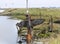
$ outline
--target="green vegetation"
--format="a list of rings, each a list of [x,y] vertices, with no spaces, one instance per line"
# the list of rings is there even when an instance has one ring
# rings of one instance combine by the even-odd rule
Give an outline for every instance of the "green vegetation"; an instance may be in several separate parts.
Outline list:
[[[49,16],[52,15],[53,17],[55,17],[55,18],[60,18],[60,8],[29,8],[29,13],[33,18],[36,18],[35,16],[39,16],[40,17],[40,16],[44,16],[44,17],[46,16],[47,18]],[[3,13],[3,15],[8,15],[8,16],[12,16],[16,18],[19,18],[19,19],[25,19],[26,9],[25,8],[18,8],[18,9],[6,9]],[[22,18],[21,17],[22,17]],[[38,18],[38,17],[37,18]]]
[[[45,19],[45,22],[41,25],[43,26],[39,25],[34,28],[34,30],[48,30],[48,25],[50,17],[51,15],[53,17],[53,21],[60,19],[60,8],[29,8],[29,14],[31,15],[31,19],[37,19],[41,18]],[[25,14],[26,16],[26,8],[16,8],[14,9],[7,9],[1,14],[5,15],[12,16],[12,18],[22,19],[26,19]],[[54,24],[54,30],[57,29],[59,29],[59,25],[58,24]]]
[[[50,17],[51,15],[53,19],[53,22],[60,19],[60,8],[29,8],[29,14],[31,15],[31,19],[36,19],[41,18],[45,19],[45,22],[43,24],[35,26],[33,29],[34,33],[34,37],[35,36],[39,38],[50,38],[49,41],[50,43],[48,44],[56,44],[58,43],[54,43],[58,38],[58,40],[59,44],[60,44],[60,40],[59,42],[60,39],[59,38],[60,36],[57,35],[60,35],[60,24],[57,24],[53,23],[53,32],[49,32],[48,30],[50,29],[48,28],[49,24],[48,25]],[[7,9],[1,14],[5,15],[12,16],[12,18],[23,19],[25,20],[26,16],[25,18],[26,10],[25,8],[21,8],[15,9],[17,8],[13,9]],[[25,30],[27,29],[25,28],[22,29]],[[25,31],[21,31],[23,32]],[[28,31],[26,31],[26,32],[27,32]],[[54,38],[55,38],[55,39],[54,40]],[[53,39],[53,42],[52,41]]]

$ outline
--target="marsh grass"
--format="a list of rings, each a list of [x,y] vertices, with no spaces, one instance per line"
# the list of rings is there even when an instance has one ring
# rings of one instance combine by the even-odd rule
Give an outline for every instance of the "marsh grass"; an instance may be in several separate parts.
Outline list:
[[[34,27],[33,30],[35,34],[35,36],[39,37],[40,38],[47,38],[48,39],[49,37],[49,42],[48,40],[49,44],[60,44],[60,24],[57,24],[53,23],[53,32],[48,32],[49,28],[48,30],[50,16],[52,16],[53,20],[53,22],[60,19],[60,8],[29,8],[29,14],[31,15],[31,19],[41,19],[39,18],[45,19],[44,23],[41,24]],[[25,20],[26,19],[25,14],[26,16],[26,8],[16,8],[18,9],[14,8],[16,9],[5,9],[7,10],[2,13],[4,15],[12,16],[14,18],[21,19]],[[25,28],[22,29],[25,30],[27,29]],[[46,33],[41,33],[44,32]],[[21,31],[23,32],[25,31]],[[46,31],[43,31],[44,30]]]

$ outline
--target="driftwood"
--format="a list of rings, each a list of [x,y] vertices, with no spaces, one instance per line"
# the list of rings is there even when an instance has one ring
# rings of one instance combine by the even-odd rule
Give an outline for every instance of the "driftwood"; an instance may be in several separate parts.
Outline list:
[[[42,19],[35,19],[31,20],[31,26],[32,28],[37,25],[41,24],[46,20]],[[16,26],[20,28],[21,29],[23,27],[28,27],[28,22],[29,21],[26,20],[22,21],[16,24]]]

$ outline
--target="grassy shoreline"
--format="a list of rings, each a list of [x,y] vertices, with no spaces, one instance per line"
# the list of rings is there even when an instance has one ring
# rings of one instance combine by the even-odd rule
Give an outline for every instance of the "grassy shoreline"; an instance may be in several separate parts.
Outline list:
[[[42,18],[47,19],[48,18],[49,19],[51,15],[55,21],[55,19],[60,19],[60,8],[29,8],[29,13],[31,17],[31,19],[34,19],[42,17]],[[14,17],[12,18],[23,19],[23,21],[26,17],[25,18],[26,12],[26,8],[15,8],[13,9],[7,9],[1,14],[5,16],[5,15],[10,16]]]
[[[39,19],[39,18],[42,18],[45,19],[45,22],[43,24],[35,26],[33,29],[36,33],[39,31],[42,32],[43,30],[48,30],[48,23],[49,23],[49,20],[51,15],[53,17],[53,21],[56,21],[57,20],[60,19],[60,8],[29,8],[29,13],[31,15],[31,19]],[[8,9],[3,12],[2,14],[5,16],[6,14],[7,16],[12,16],[12,18],[21,19],[25,20],[26,19],[25,14],[26,14],[26,9],[25,8],[19,8],[17,9],[15,8],[15,9]],[[47,38],[51,36],[53,38],[52,40],[54,40],[55,41],[56,39],[59,38],[59,36],[58,37],[54,38],[55,37],[55,35],[58,35],[59,34],[60,35],[60,30],[59,30],[60,29],[60,24],[55,24],[55,23],[53,24],[53,30],[58,30],[58,31],[51,33],[49,31],[48,34],[46,33],[45,34],[41,34],[40,33],[38,35],[34,35],[38,37],[42,37],[43,38],[45,37],[45,38]],[[54,43],[50,40],[50,44],[54,44]],[[24,28],[24,30],[27,30]],[[59,33],[57,33],[59,31]],[[57,39],[60,40],[60,39]],[[37,31],[37,30],[39,30]],[[60,43],[60,41],[59,42]],[[37,31],[37,32],[36,32]],[[55,44],[56,44],[56,43]]]

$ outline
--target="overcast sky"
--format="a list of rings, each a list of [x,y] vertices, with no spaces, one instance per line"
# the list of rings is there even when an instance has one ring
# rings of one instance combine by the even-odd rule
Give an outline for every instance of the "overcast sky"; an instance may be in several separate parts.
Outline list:
[[[29,7],[38,7],[36,8],[43,7],[60,7],[60,0],[29,0]],[[26,6],[26,0],[0,0],[0,8],[25,8]]]

